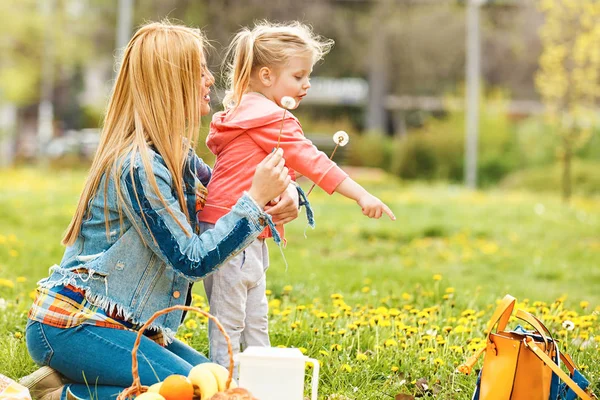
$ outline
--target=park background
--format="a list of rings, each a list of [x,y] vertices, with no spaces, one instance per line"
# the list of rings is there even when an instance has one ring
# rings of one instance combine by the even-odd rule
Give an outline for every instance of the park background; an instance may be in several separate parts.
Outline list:
[[[214,110],[220,109],[223,85],[219,72],[222,52],[236,30],[261,19],[277,21],[299,20],[312,25],[316,32],[337,42],[329,55],[314,68],[311,91],[295,114],[314,143],[329,155],[333,149],[332,133],[343,129],[351,135],[349,145],[336,151],[335,161],[392,208],[399,220],[367,220],[353,202],[315,190],[310,197],[317,219],[316,230],[306,229],[304,215],[289,225],[285,261],[271,244],[271,266],[268,273],[272,344],[297,348],[322,362],[321,393],[322,399],[392,399],[397,395],[468,400],[476,379],[455,373],[455,367],[483,344],[484,327],[498,299],[508,292],[518,298],[519,306],[541,317],[599,390],[600,234],[600,128],[598,108],[600,93],[600,0],[479,0],[280,1],[90,0],[4,0],[0,5],[0,354],[0,373],[17,379],[36,368],[27,355],[23,335],[34,285],[61,256],[60,238],[74,210],[97,140],[121,49],[139,24],[166,18],[202,28],[214,46],[207,59],[218,80],[211,96]],[[191,315],[178,335],[199,349],[206,352],[206,320]],[[207,309],[200,284],[196,285],[194,303]],[[196,150],[210,165],[214,159],[201,142]],[[202,134],[206,135],[208,118],[204,119]]]

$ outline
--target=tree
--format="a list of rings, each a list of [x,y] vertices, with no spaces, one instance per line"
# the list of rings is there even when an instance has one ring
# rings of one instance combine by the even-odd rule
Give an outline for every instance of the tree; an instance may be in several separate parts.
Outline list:
[[[574,152],[588,142],[594,127],[599,121],[597,108],[600,97],[600,25],[596,23],[600,17],[600,0],[538,0],[539,7],[546,19],[540,31],[543,50],[539,60],[539,68],[535,78],[536,85],[546,109],[546,115],[558,136],[559,157],[562,163],[562,194],[565,201],[569,200],[572,188],[571,167]]]

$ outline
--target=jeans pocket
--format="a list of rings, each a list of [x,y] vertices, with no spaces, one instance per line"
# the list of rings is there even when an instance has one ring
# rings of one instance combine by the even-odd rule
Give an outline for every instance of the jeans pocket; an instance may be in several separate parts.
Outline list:
[[[48,340],[44,331],[44,326],[42,323],[35,321],[31,321],[31,324],[29,321],[26,330],[26,343],[28,351],[35,363],[42,366],[49,364],[53,356],[54,352]]]

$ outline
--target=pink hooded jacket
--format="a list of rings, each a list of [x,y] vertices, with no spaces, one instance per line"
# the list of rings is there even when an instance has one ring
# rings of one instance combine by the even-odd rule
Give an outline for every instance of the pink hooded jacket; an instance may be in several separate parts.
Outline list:
[[[258,93],[246,93],[237,108],[215,113],[212,119],[206,143],[211,152],[216,155],[216,161],[208,187],[208,195],[205,207],[198,217],[200,221],[214,224],[219,218],[229,212],[239,197],[250,188],[256,167],[277,145],[284,110],[275,103]],[[348,175],[329,159],[327,155],[316,148],[311,141],[305,138],[299,121],[287,110],[280,141],[280,146],[284,152],[284,157],[291,176],[296,177],[293,171],[297,171],[314,182],[329,194],[333,193],[335,189]],[[267,228],[260,237],[271,237]],[[283,229],[277,229],[283,238]]]

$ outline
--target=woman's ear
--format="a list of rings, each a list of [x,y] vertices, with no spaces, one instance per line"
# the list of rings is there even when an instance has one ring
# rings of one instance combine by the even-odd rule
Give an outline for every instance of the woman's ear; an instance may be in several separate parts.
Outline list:
[[[273,82],[274,74],[272,70],[269,68],[264,66],[259,69],[258,75],[259,79],[264,86],[269,87],[271,86]]]

